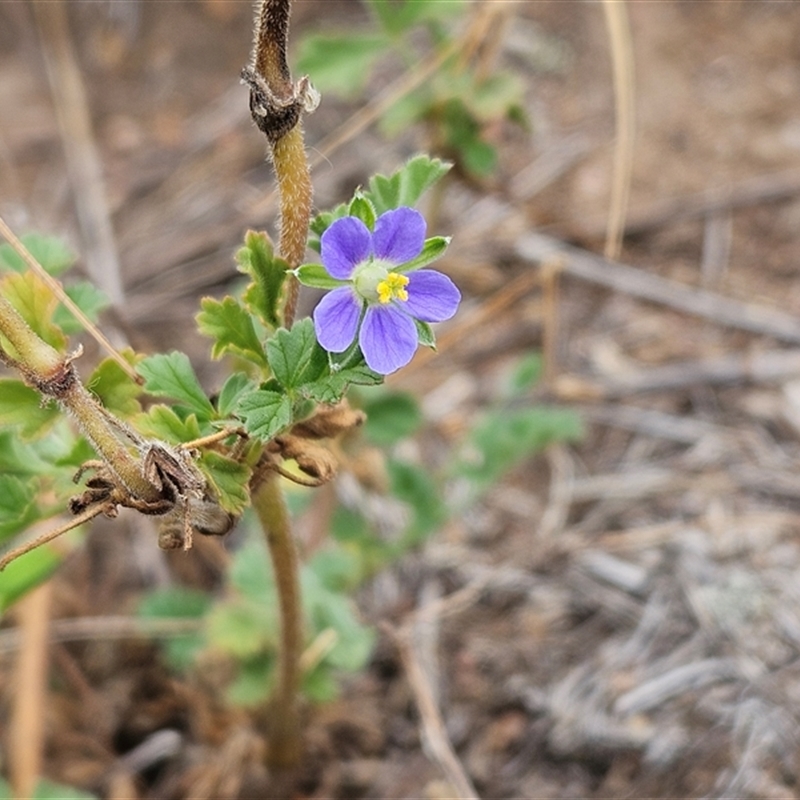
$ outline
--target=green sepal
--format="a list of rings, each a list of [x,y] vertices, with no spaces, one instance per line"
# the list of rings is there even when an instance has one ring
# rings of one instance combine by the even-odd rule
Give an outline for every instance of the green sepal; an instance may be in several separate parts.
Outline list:
[[[290,398],[285,394],[277,392],[261,390],[256,390],[244,395],[240,400],[237,407],[237,415],[242,418],[246,430],[250,434],[266,442],[285,429],[292,423],[292,404]]]
[[[374,230],[375,223],[377,216],[375,208],[371,201],[362,192],[358,191],[348,205],[348,215],[353,216],[361,220],[371,232]]]
[[[423,346],[429,347],[435,351],[436,347],[435,333],[429,323],[414,319],[419,343]]]
[[[245,236],[245,246],[237,252],[236,259],[240,270],[251,277],[253,284],[245,293],[245,300],[251,311],[261,318],[268,327],[275,328],[281,323],[281,291],[289,266],[284,260],[275,255],[273,245],[266,233],[249,230]]]
[[[330,276],[325,267],[321,264],[304,264],[293,271],[299,282],[306,286],[327,290],[350,284],[348,281],[336,279]]]
[[[428,265],[442,256],[447,249],[452,237],[444,237],[438,236],[426,239],[421,252],[417,257],[403,264],[393,268],[395,272],[405,273],[417,270]]]
[[[213,406],[200,385],[188,356],[181,352],[173,351],[168,354],[158,354],[145,358],[137,367],[137,371],[145,380],[144,390],[153,396],[168,397],[180,403],[197,414],[198,418],[207,420],[213,418],[215,414]]]
[[[200,333],[214,340],[211,354],[213,359],[219,359],[228,353],[244,358],[263,368],[267,365],[266,356],[259,337],[256,332],[252,316],[234,297],[227,296],[221,301],[208,297],[201,299],[201,310],[196,319]]]

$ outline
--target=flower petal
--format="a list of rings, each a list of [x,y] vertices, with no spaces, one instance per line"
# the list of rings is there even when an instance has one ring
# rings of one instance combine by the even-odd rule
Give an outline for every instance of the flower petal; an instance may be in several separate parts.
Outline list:
[[[461,295],[459,290],[448,276],[435,270],[424,269],[406,274],[410,281],[406,288],[408,295],[408,300],[402,304],[403,310],[415,318],[425,322],[440,322],[451,318],[455,313],[461,299]]]
[[[350,287],[341,287],[330,292],[324,296],[317,305],[313,313],[314,326],[318,342],[326,351],[338,353],[344,351],[354,342],[361,312],[361,305]]]
[[[416,257],[420,254],[424,245],[426,229],[426,222],[421,213],[407,206],[385,212],[377,219],[372,237],[373,247],[375,256],[399,265]]]
[[[368,366],[376,372],[386,375],[409,363],[417,348],[418,342],[416,327],[412,318],[395,306],[372,306],[367,309],[359,336],[359,343]]]
[[[335,221],[325,230],[320,239],[321,249],[321,259],[328,272],[332,277],[342,280],[349,279],[356,265],[370,256],[372,235],[364,223],[356,217],[343,217]]]

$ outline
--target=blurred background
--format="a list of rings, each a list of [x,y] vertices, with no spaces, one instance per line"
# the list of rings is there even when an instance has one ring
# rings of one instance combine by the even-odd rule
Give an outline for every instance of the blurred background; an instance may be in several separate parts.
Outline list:
[[[456,167],[423,201],[431,235],[451,235],[454,242],[440,263],[466,298],[457,318],[439,328],[439,345],[389,381],[394,400],[378,407],[397,429],[359,450],[336,486],[298,502],[300,545],[311,555],[325,554],[329,532],[352,560],[336,562],[370,637],[361,668],[318,690],[307,710],[308,755],[297,797],[795,797],[800,776],[800,549],[800,283],[797,279],[800,192],[800,8],[787,2],[433,2],[381,3],[299,0],[294,4],[290,60],[295,77],[308,72],[324,99],[305,124],[318,209],[346,200],[376,172],[390,174],[418,151],[449,159]],[[77,268],[115,300],[103,321],[115,337],[145,351],[184,349],[211,392],[223,374],[193,326],[200,296],[230,292],[238,282],[233,256],[248,228],[276,230],[274,185],[262,137],[252,124],[239,72],[250,58],[252,7],[237,0],[58,2],[0,3],[0,214],[15,231],[59,234],[78,256]],[[235,592],[221,577],[238,542],[203,544],[188,554],[159,552],[148,521],[125,515],[92,531],[51,579],[49,676],[40,732],[28,734],[42,775],[99,797],[217,798],[269,796],[244,692],[232,699],[230,653],[221,644],[181,663],[130,622],[153,591],[178,586],[211,596]],[[5,610],[0,631],[0,771],[22,770],[9,726],[17,690],[25,615]],[[370,549],[352,530],[377,516],[417,520],[402,548]],[[621,249],[607,233],[619,197],[626,212]],[[429,694],[445,725],[440,731],[419,707]],[[399,462],[416,467],[403,494],[397,481]],[[432,495],[413,482],[437,475]]]

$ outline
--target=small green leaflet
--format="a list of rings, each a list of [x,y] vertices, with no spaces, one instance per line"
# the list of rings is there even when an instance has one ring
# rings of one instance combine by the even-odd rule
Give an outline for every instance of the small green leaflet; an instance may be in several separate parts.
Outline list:
[[[176,350],[168,354],[158,354],[146,358],[137,367],[137,371],[145,380],[145,389],[149,394],[174,399],[196,413],[200,420],[214,418],[214,409],[199,383],[187,355]]]
[[[67,295],[84,313],[91,321],[96,322],[101,311],[108,307],[110,301],[105,294],[88,281],[80,281],[64,288]],[[67,334],[74,334],[83,331],[83,326],[63,304],[59,304],[55,310],[52,320]]]
[[[244,372],[235,372],[229,376],[220,391],[218,396],[217,403],[218,411],[221,418],[226,418],[234,415],[236,406],[241,395],[246,391],[250,391],[256,388],[255,384]]]
[[[197,464],[210,481],[216,491],[218,503],[226,512],[236,515],[241,514],[249,503],[249,494],[247,487],[251,474],[250,468],[243,464],[214,451],[203,451]]]
[[[206,432],[201,429],[196,414],[189,414],[184,420],[171,407],[161,404],[156,404],[145,413],[136,418],[136,428],[142,434],[176,444],[193,441],[201,437]]]
[[[289,390],[316,380],[323,374],[327,367],[327,354],[317,343],[312,319],[304,319],[294,325],[291,330],[281,329],[267,342],[267,355],[272,373],[282,386]]]
[[[52,291],[37,274],[30,271],[22,273],[7,272],[0,280],[0,292],[5,299],[12,304],[25,321],[38,336],[57,350],[62,351],[66,348],[66,336],[53,322],[53,315],[58,305],[58,301]]]
[[[45,403],[37,392],[20,381],[12,379],[0,379],[0,428],[18,427],[20,436],[25,439],[33,439],[42,437],[60,417],[60,412],[55,402]]]
[[[238,404],[237,413],[243,420],[248,433],[266,442],[288,427],[292,421],[292,403],[288,396],[278,392],[262,390],[256,390],[243,396]]]
[[[242,357],[262,367],[266,366],[266,357],[251,316],[234,297],[226,296],[221,302],[209,297],[201,299],[201,311],[196,318],[200,333],[214,340],[212,348],[212,358],[218,359],[228,353]]]
[[[321,403],[333,404],[341,400],[350,385],[379,385],[383,383],[385,377],[370,369],[367,365],[362,363],[351,367],[346,367],[334,372],[314,382],[301,387],[302,394],[306,397]]]
[[[236,258],[240,270],[252,278],[253,284],[246,290],[244,299],[251,311],[261,318],[265,325],[270,328],[276,328],[280,323],[280,305],[281,289],[288,270],[288,264],[274,254],[274,248],[267,234],[262,232],[248,231],[245,237],[245,246],[238,251]]]
[[[0,542],[26,529],[38,516],[36,506],[36,492],[37,486],[30,480],[22,481],[18,476],[0,474]]]
[[[75,256],[60,239],[54,237],[35,234],[26,234],[21,237],[22,242],[31,254],[49,274],[56,276],[67,270],[75,262]],[[5,269],[17,272],[23,272],[28,268],[24,261],[13,249],[10,244],[1,244],[0,249],[0,270]]]
[[[372,203],[378,214],[403,206],[414,207],[424,193],[428,189],[449,171],[452,165],[439,159],[431,159],[424,155],[418,155],[409,160],[406,164],[389,177],[378,175],[371,177],[369,184],[369,191],[364,194]]]
[[[106,409],[123,417],[129,417],[141,412],[141,407],[138,398],[141,393],[141,388],[120,366],[113,358],[105,358],[96,368],[85,384],[95,394]],[[123,354],[130,363],[134,363],[135,357],[131,349],[126,349]]]

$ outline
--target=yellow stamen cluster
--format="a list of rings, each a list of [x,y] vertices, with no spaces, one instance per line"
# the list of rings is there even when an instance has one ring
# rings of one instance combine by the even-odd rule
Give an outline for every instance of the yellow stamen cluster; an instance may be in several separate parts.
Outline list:
[[[408,293],[404,287],[410,282],[407,276],[394,272],[390,272],[384,280],[378,283],[376,288],[378,295],[379,304],[386,304],[395,299],[403,301],[408,301]]]

